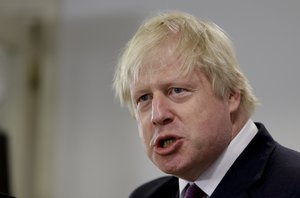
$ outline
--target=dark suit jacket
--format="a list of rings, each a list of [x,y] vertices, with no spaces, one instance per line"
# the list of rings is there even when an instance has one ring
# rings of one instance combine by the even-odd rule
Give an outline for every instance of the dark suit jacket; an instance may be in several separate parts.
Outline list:
[[[262,124],[256,123],[259,130],[254,138],[233,164],[212,194],[211,198],[245,198],[249,197],[260,198],[300,198],[300,153],[286,148],[275,142]],[[130,196],[130,198],[179,198],[179,189],[178,178],[171,176],[167,176],[149,182],[136,189]]]

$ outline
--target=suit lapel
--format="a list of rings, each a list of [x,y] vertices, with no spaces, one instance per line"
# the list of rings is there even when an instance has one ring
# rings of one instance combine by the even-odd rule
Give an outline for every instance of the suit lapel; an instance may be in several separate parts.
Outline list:
[[[265,169],[267,163],[271,154],[274,149],[276,144],[263,125],[257,122],[256,124],[259,130],[256,135],[246,148],[237,159],[221,181],[213,193],[211,198],[225,197],[238,197],[240,198],[245,197],[249,197],[249,191],[254,184],[260,179]]]
[[[172,195],[170,196],[173,198],[179,198],[179,186],[178,179],[179,178],[175,177],[174,178],[172,181],[171,183],[170,181],[169,188]]]
[[[155,188],[151,194],[151,196],[143,196],[146,197],[157,198],[161,197],[170,198],[179,198],[179,187],[178,178],[173,176],[171,177],[167,177],[167,181],[166,181],[162,184],[157,187],[159,188]]]

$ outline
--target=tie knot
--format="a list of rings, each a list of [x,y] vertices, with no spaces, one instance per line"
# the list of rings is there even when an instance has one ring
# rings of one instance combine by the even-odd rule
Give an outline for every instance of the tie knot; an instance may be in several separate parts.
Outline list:
[[[188,186],[187,190],[186,190],[184,198],[201,198],[205,196],[205,194],[197,185],[193,183],[192,185]]]

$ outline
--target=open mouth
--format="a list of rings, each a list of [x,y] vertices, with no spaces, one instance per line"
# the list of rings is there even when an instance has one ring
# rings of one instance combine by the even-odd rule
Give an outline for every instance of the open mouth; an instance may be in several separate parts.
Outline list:
[[[167,155],[175,153],[180,148],[184,141],[184,140],[182,137],[174,135],[168,134],[170,135],[160,135],[155,141],[154,152],[160,155]]]
[[[166,148],[173,144],[176,140],[176,138],[172,137],[170,138],[163,139],[159,141],[159,147],[164,148]]]

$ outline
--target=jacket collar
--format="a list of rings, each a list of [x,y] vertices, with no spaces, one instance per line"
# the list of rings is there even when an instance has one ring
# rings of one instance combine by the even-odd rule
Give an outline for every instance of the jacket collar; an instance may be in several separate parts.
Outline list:
[[[247,190],[251,188],[262,176],[264,172],[265,168],[270,156],[274,149],[276,145],[276,143],[266,129],[261,123],[255,123],[258,129],[258,133],[256,135],[246,148],[237,159],[229,170],[213,193],[211,198],[218,197],[247,197]]]

